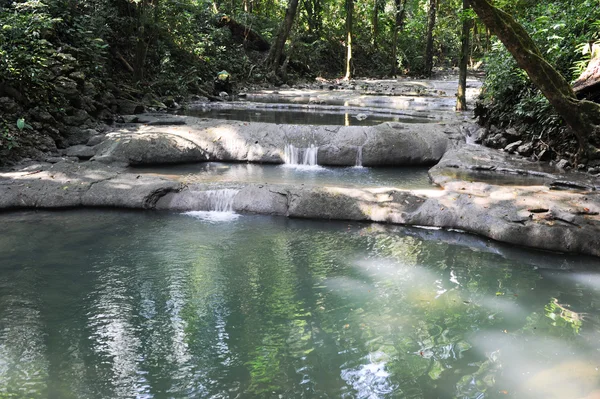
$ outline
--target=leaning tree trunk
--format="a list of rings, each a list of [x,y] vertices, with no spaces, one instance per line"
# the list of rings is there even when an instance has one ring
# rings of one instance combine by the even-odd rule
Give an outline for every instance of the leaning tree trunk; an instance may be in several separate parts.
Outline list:
[[[471,6],[482,21],[502,42],[515,59],[519,67],[525,70],[531,80],[540,90],[561,117],[572,130],[577,138],[579,145],[579,156],[585,155],[596,158],[600,156],[600,151],[592,145],[591,140],[600,134],[600,105],[586,100],[578,100],[569,84],[563,76],[544,59],[534,42],[522,26],[515,21],[509,14],[491,5],[488,0],[470,0]]]
[[[469,8],[468,0],[463,0],[463,18],[461,40],[461,54],[459,68],[459,77],[456,110],[459,111],[467,111],[466,96],[467,66],[469,60],[470,34],[472,21],[467,17],[466,12]]]
[[[431,77],[433,68],[433,31],[435,26],[437,7],[437,0],[430,0],[429,10],[428,15],[428,25],[426,46],[425,55],[425,69],[424,73],[427,78]]]
[[[395,6],[396,10],[395,15],[395,25],[393,33],[392,50],[392,68],[390,74],[393,77],[397,75],[397,51],[398,35],[402,32],[404,24],[406,5],[407,0],[395,0]]]
[[[353,62],[352,57],[352,37],[353,15],[353,10],[354,4],[353,0],[346,0],[346,26],[347,46],[346,69],[344,80],[349,80],[352,76],[352,66]]]
[[[287,7],[284,20],[280,28],[278,35],[274,44],[271,48],[267,60],[267,64],[275,74],[277,72],[284,47],[292,27],[298,6],[299,0],[289,0],[288,7]]]
[[[600,100],[600,43],[596,44],[590,43],[590,47],[591,59],[586,69],[573,84],[573,89],[578,98],[582,98],[597,102]]]

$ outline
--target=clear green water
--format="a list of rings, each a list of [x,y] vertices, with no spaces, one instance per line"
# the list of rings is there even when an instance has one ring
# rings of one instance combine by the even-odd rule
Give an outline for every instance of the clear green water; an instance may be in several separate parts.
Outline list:
[[[188,182],[209,183],[256,183],[302,185],[314,186],[321,185],[331,185],[339,187],[392,187],[404,189],[432,189],[437,188],[430,181],[427,167],[377,168],[303,166],[297,167],[284,165],[238,164],[213,162],[202,163],[173,165],[163,165],[156,167],[131,168],[131,173],[145,173],[170,177]]]
[[[0,398],[527,398],[593,398],[600,390],[600,274],[595,271],[599,260],[533,252],[499,245],[463,234],[352,223],[333,223],[246,216],[227,223],[208,223],[183,215],[167,213],[99,211],[73,211],[57,213],[33,212],[0,214]]]

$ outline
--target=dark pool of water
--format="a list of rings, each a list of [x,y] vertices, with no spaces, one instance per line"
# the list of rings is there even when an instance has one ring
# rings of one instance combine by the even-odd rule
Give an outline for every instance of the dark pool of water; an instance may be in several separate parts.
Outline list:
[[[371,126],[387,122],[420,123],[433,123],[438,121],[434,119],[395,115],[373,114],[368,115],[366,119],[360,120],[356,118],[357,113],[340,113],[320,112],[316,110],[311,110],[301,111],[285,109],[229,109],[211,108],[207,109],[199,108],[186,111],[186,115],[191,116],[217,119],[232,120],[250,122],[260,122],[280,124],[336,125],[347,126]]]
[[[151,212],[74,211],[57,213],[33,212],[0,214],[0,397],[11,398],[543,398],[590,398],[600,393],[600,276],[597,259],[567,257],[507,247],[462,234],[351,223],[334,223],[245,216],[226,223],[210,223],[185,215]]]
[[[321,186],[322,185],[345,187],[392,187],[406,189],[430,189],[438,187],[432,185],[428,176],[428,169],[424,167],[380,168],[330,167],[315,167],[276,165],[238,164],[211,162],[208,163],[189,164],[155,167],[131,168],[133,173],[147,173],[175,178],[187,182],[210,183],[256,183]]]

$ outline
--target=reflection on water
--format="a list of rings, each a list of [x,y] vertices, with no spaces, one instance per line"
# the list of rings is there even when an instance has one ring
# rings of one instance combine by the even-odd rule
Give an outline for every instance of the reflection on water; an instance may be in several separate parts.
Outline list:
[[[329,112],[320,112],[316,110],[308,110],[302,111],[286,109],[258,109],[238,108],[234,109],[224,108],[198,108],[186,110],[186,115],[191,116],[215,119],[232,120],[248,122],[259,122],[281,124],[326,125],[353,126],[372,126],[387,122],[418,123],[435,123],[440,121],[424,117],[405,116],[386,114],[368,114],[363,120],[362,116],[356,117],[360,112],[351,113]]]
[[[299,166],[291,167],[287,165],[234,164],[210,162],[211,163],[189,164],[143,168],[133,168],[134,173],[148,173],[176,178],[189,183],[259,183],[301,185],[327,185],[347,187],[395,187],[405,189],[431,189],[435,187],[430,183],[427,167],[377,168]]]
[[[245,216],[222,222],[169,213],[76,211],[59,213],[23,212],[0,215],[0,397],[55,398],[333,398],[592,398],[600,392],[600,296],[597,260],[520,250],[455,233],[352,223],[301,221],[278,218]]]

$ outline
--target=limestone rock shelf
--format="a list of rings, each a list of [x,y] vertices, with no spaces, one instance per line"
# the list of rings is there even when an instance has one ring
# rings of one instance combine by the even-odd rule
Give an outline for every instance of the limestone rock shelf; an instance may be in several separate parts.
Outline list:
[[[568,174],[495,151],[454,141],[448,138],[446,132],[459,127],[438,126],[431,130],[417,131],[419,127],[387,124],[369,128],[267,126],[263,124],[224,125],[218,121],[190,123],[168,127],[162,134],[151,125],[130,127],[131,131],[115,133],[95,146],[97,152],[91,161],[75,162],[67,159],[56,163],[36,163],[0,173],[0,209],[92,207],[111,207],[181,211],[208,210],[215,189],[236,189],[231,206],[235,212],[286,216],[298,218],[350,220],[436,227],[462,230],[504,242],[542,249],[600,256],[600,200],[598,179],[584,175]],[[406,190],[387,188],[353,188],[334,185],[303,187],[299,185],[234,182],[217,183],[183,182],[175,176],[131,173],[130,163],[164,163],[179,155],[179,160],[201,160],[282,162],[282,149],[291,139],[299,145],[314,142],[319,146],[319,163],[354,164],[357,155],[346,149],[362,145],[364,165],[389,164],[439,163],[430,170],[431,179],[444,189]]]

